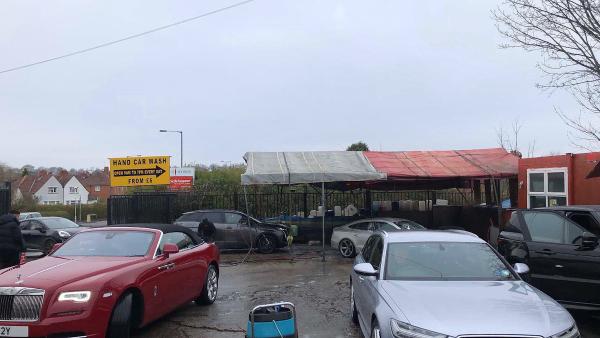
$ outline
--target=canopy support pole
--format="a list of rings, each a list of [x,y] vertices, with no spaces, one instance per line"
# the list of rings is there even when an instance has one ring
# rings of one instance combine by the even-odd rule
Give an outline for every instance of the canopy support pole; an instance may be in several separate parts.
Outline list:
[[[325,207],[326,201],[325,187],[325,183],[323,180],[322,185],[322,235],[322,262],[325,262],[325,223],[326,205]]]

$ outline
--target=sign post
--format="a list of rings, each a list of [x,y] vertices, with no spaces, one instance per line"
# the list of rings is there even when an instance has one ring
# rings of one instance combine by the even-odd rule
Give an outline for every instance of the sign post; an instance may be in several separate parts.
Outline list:
[[[139,157],[110,158],[110,182],[112,187],[118,187],[116,186],[127,187],[157,185],[170,185],[170,156],[141,156]]]

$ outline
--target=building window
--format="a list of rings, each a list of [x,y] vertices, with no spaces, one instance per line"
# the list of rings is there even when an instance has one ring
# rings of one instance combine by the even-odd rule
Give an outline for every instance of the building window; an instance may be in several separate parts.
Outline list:
[[[551,207],[568,205],[568,173],[567,168],[553,168],[549,169],[528,169],[528,208]]]
[[[100,192],[101,190],[101,186],[95,186],[95,192]]]
[[[57,192],[57,187],[48,187],[48,194],[56,194]]]
[[[74,194],[78,193],[78,187],[70,187],[70,193]]]

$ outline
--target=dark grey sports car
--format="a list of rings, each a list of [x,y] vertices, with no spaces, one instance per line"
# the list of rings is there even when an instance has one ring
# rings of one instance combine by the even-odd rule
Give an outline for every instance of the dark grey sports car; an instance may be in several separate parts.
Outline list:
[[[221,250],[232,249],[247,249],[251,247],[255,248],[262,253],[271,253],[277,249],[287,246],[287,235],[290,231],[286,225],[280,224],[265,223],[258,220],[241,212],[233,210],[199,210],[185,213],[175,221],[175,224],[181,225],[197,231],[199,224],[204,220],[206,220],[214,225],[216,230],[214,238],[216,244]]]
[[[81,227],[77,224],[65,218],[59,217],[40,217],[23,221],[20,223],[20,227],[27,249],[32,250],[37,250],[41,251],[45,254],[48,254],[54,245],[54,244],[63,242],[79,231],[86,229],[86,227]]]

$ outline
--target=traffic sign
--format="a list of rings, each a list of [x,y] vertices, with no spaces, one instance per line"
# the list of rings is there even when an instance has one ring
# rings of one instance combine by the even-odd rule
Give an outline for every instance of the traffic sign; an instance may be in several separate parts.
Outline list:
[[[146,156],[142,157],[110,158],[110,178],[111,186],[129,186],[168,185],[170,182],[170,156]]]

